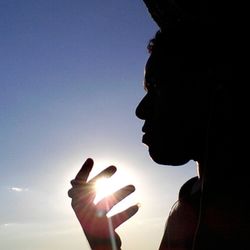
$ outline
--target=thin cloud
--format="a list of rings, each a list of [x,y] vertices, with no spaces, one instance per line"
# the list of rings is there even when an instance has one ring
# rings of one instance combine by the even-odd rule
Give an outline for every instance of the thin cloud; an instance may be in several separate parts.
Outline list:
[[[14,187],[10,187],[9,189],[14,192],[21,192],[28,191],[28,188]]]
[[[0,223],[0,227],[10,227],[18,224],[14,223],[2,223],[1,225]]]
[[[1,224],[1,226],[6,227],[8,227],[12,225],[13,224],[7,223],[3,223],[5,224]]]

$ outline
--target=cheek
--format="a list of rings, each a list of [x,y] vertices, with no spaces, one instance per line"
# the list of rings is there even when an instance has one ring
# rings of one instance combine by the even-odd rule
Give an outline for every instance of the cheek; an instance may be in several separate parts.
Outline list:
[[[182,96],[182,99],[176,98],[177,99],[166,98],[160,99],[156,102],[155,109],[154,124],[155,128],[155,132],[159,140],[166,140],[172,143],[176,142],[177,143],[188,141],[195,136],[198,131],[196,127],[199,123],[196,122],[197,118],[196,111],[194,107],[194,102],[188,100],[190,99]]]
[[[194,100],[189,98],[188,96],[180,96],[180,93],[175,99],[171,96],[164,96],[160,98],[156,99],[155,106],[155,118],[159,119],[160,120],[168,122],[169,121],[177,123],[186,121],[194,119],[195,114],[196,110],[196,106],[194,104]]]

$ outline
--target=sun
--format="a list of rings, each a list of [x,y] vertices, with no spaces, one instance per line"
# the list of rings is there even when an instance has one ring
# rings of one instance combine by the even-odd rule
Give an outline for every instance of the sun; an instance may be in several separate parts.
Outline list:
[[[127,171],[119,165],[117,168],[117,172],[111,177],[110,178],[106,178],[104,177],[97,180],[95,184],[96,196],[94,201],[95,205],[97,202],[113,193],[119,189],[123,187],[131,184],[134,185],[133,179],[129,172],[130,171]],[[135,192],[126,197],[126,198],[113,207],[111,211],[108,214],[108,216],[111,216],[128,208],[129,207],[138,203],[138,201],[136,201],[136,190]]]
[[[100,178],[100,179],[96,181],[95,185],[96,195],[94,202],[95,204],[103,198],[113,193],[115,190],[113,185],[111,185],[111,182],[109,178]]]

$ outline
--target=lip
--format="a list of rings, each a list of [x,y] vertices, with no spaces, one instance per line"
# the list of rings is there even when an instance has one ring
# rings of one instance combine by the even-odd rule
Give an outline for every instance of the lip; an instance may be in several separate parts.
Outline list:
[[[145,133],[142,137],[142,143],[147,144],[145,145],[149,145],[150,139],[150,137],[148,133]]]
[[[144,133],[148,133],[149,129],[149,125],[145,122],[145,123],[142,128],[142,132]]]

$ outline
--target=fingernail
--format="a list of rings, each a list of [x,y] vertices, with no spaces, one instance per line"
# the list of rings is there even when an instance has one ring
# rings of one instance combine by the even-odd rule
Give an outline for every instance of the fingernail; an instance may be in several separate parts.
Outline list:
[[[126,189],[129,191],[134,192],[135,191],[135,187],[132,185],[128,185]]]
[[[86,163],[90,163],[94,161],[93,160],[92,158],[87,158]]]
[[[141,203],[139,203],[135,204],[138,206],[139,209],[141,207]]]

